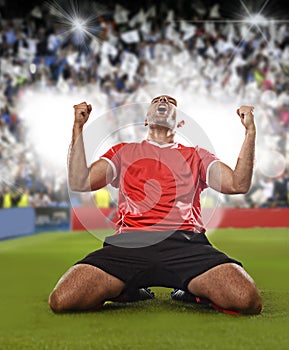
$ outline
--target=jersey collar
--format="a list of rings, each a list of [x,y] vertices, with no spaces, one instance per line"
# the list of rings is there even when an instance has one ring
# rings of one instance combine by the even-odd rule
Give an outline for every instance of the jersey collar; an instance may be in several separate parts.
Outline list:
[[[170,143],[160,144],[156,142],[149,140],[144,140],[147,142],[153,145],[157,146],[161,148],[170,147],[174,146],[176,143],[177,142]]]

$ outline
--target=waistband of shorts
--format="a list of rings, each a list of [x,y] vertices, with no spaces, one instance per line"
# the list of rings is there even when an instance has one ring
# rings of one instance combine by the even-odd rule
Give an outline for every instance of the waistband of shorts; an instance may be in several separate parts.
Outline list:
[[[167,231],[132,231],[124,232],[120,234],[116,234],[111,236],[107,236],[105,239],[104,245],[113,245],[126,248],[141,248],[152,245],[157,244],[166,240],[188,241],[192,241],[202,243],[207,243],[208,241],[206,235],[203,233],[185,230],[169,230]]]

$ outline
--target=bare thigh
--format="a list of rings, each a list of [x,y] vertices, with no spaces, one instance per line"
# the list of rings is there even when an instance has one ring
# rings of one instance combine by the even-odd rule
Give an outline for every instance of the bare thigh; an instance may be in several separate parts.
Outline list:
[[[217,266],[194,278],[188,283],[188,290],[195,295],[206,297],[219,306],[225,309],[235,310],[242,313],[257,314],[261,312],[262,304],[260,294],[253,280],[245,270],[237,264],[231,263],[225,263]]]
[[[60,312],[82,310],[90,310],[99,306],[107,299],[118,296],[125,286],[124,282],[117,278],[92,265],[84,264],[79,264],[70,268],[60,279],[49,297],[49,305],[54,312]]]

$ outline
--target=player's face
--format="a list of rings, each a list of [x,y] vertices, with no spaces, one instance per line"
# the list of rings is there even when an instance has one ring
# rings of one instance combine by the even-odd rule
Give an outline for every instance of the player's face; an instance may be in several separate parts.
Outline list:
[[[154,98],[151,102],[149,109],[148,109],[146,121],[149,126],[161,126],[165,127],[169,129],[174,129],[176,124],[176,111],[177,101],[173,98],[167,95],[162,95]]]

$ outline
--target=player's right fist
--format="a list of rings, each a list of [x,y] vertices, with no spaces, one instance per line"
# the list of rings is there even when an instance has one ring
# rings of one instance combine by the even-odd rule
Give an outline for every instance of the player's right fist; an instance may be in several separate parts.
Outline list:
[[[87,121],[92,110],[92,107],[89,103],[89,105],[85,102],[83,102],[79,104],[73,106],[74,108],[74,115],[75,119],[74,122],[80,126],[83,126]]]
[[[247,130],[251,130],[255,131],[254,115],[253,110],[254,110],[254,106],[241,106],[238,110],[237,108],[237,113],[239,116],[243,125],[244,125]]]

